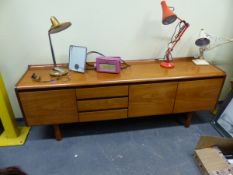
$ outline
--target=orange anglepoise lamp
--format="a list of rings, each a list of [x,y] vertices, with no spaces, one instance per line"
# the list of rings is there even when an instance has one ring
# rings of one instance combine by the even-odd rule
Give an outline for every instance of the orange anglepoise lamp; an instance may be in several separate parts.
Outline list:
[[[177,15],[167,6],[166,1],[167,0],[161,0],[162,11],[163,13],[162,19],[162,23],[165,25],[168,25],[176,21],[176,19],[180,20],[175,29],[174,35],[173,33],[171,40],[168,45],[168,47],[165,53],[164,59],[166,60],[162,62],[161,62],[160,66],[166,68],[172,68],[175,66],[174,63],[170,62],[171,59],[172,61],[172,55],[171,53],[176,45],[179,41],[182,36],[189,26],[189,24],[183,20],[182,21],[179,17],[178,19]]]

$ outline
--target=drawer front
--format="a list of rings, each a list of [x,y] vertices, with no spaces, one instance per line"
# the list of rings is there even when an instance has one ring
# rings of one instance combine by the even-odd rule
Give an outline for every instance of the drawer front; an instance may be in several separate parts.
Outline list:
[[[24,116],[28,125],[33,125],[52,124],[69,123],[74,122],[78,122],[77,101],[76,103],[75,93],[75,89],[71,89],[69,90],[52,90],[44,91],[24,92],[20,92],[19,95],[20,102],[24,113]]]
[[[120,119],[127,118],[127,109],[120,109],[118,110],[107,110],[103,111],[87,112],[80,112],[79,115],[79,120],[80,122],[97,121],[107,120]]]
[[[128,96],[128,86],[105,86],[107,87],[103,87],[85,88],[80,88],[76,89],[76,93],[77,99],[84,99],[97,98],[114,97],[119,97]]]
[[[220,78],[215,79],[199,80],[180,82],[179,81],[177,93],[174,110],[174,113],[187,112],[197,111],[202,110],[213,110],[217,102],[221,89],[224,79]]]
[[[135,85],[131,85],[129,89],[129,117],[134,117],[147,116],[154,115],[167,114],[172,113],[174,105],[175,98],[177,86],[177,82],[174,82],[170,83],[159,83],[147,84]]]
[[[128,106],[128,97],[123,97],[121,98],[116,98],[106,99],[102,99],[84,100],[78,101],[78,111],[90,111],[97,110],[112,109],[127,108]]]

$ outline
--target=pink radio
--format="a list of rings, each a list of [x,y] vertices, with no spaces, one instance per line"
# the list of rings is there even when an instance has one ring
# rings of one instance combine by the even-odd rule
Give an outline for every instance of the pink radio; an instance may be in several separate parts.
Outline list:
[[[121,58],[119,57],[97,57],[96,60],[96,71],[98,72],[115,73],[120,73],[121,67]]]

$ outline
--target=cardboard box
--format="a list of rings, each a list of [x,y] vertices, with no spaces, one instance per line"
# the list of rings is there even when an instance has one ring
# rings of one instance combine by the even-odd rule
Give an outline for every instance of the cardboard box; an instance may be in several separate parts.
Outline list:
[[[230,164],[224,155],[226,155],[233,154],[233,139],[220,137],[204,136],[202,136],[199,141],[195,149],[194,154],[194,159],[197,164],[199,167],[203,175],[233,175],[233,164]]]

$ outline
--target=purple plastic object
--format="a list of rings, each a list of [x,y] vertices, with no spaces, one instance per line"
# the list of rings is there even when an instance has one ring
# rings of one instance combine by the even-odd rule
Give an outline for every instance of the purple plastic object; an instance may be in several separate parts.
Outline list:
[[[120,73],[121,67],[121,58],[119,57],[97,57],[96,60],[96,71],[98,72],[115,73]]]

